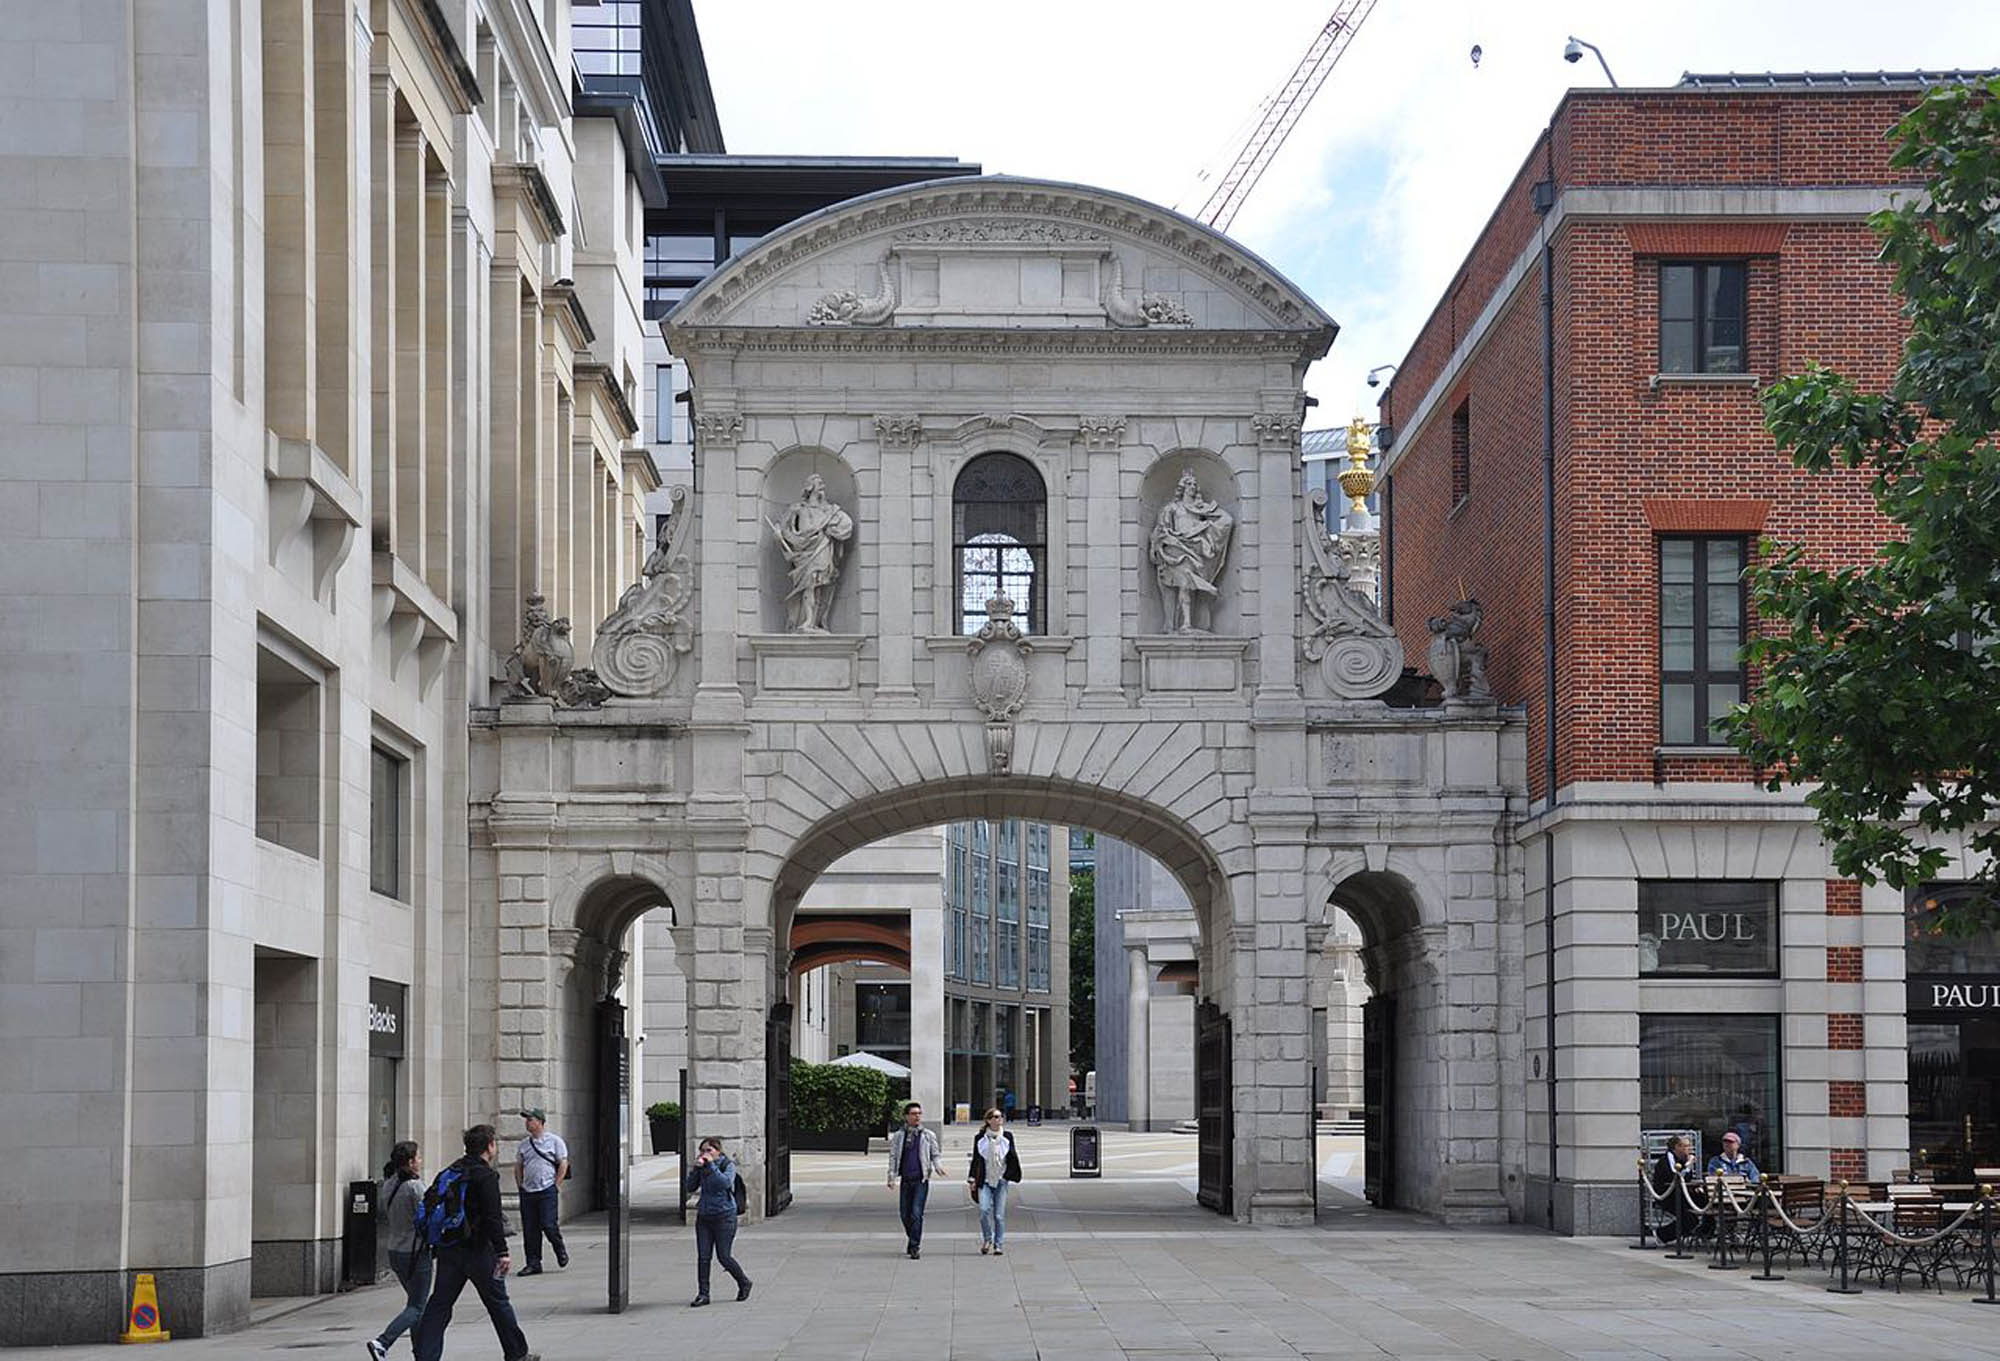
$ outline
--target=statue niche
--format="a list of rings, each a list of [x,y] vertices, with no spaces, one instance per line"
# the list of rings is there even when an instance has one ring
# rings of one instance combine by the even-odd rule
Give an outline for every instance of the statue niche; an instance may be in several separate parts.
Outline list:
[[[1204,492],[1191,464],[1181,471],[1174,496],[1159,508],[1148,541],[1148,556],[1159,584],[1164,615],[1164,631],[1184,634],[1209,633],[1235,522],[1230,512]]]
[[[855,522],[836,491],[830,489],[827,465],[834,465],[834,481],[851,483],[852,477],[840,478],[845,469],[827,455],[803,455],[782,460],[773,470],[772,491],[766,505],[781,504],[782,473],[805,473],[794,500],[764,517],[786,581],[783,593],[783,632],[796,635],[825,635],[832,629],[835,594],[847,552],[855,532]]]

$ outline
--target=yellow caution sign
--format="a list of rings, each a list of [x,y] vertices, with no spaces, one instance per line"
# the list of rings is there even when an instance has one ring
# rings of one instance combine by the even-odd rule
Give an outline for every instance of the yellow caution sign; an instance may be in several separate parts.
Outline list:
[[[121,1343],[147,1343],[168,1341],[171,1335],[160,1326],[160,1314],[153,1273],[137,1273],[127,1328],[120,1336]]]

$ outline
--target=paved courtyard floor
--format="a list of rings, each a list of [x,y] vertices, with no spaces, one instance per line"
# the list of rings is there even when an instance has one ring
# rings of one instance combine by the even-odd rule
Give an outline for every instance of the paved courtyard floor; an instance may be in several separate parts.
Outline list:
[[[1193,1205],[1194,1138],[1106,1133],[1104,1181],[1067,1181],[1065,1129],[1019,1130],[1027,1179],[1009,1213],[1006,1255],[981,1257],[975,1213],[958,1186],[934,1189],[921,1261],[906,1259],[881,1157],[795,1155],[795,1206],[777,1220],[743,1230],[737,1254],[757,1283],[752,1300],[741,1305],[718,1268],[714,1306],[692,1312],[694,1242],[673,1215],[673,1163],[652,1159],[636,1167],[632,1305],[622,1316],[604,1313],[606,1247],[601,1216],[569,1226],[572,1267],[511,1286],[526,1333],[546,1361],[697,1357],[710,1361],[1029,1361],[1349,1359],[1730,1358],[1892,1361],[2000,1357],[2000,1315],[1958,1294],[1825,1294],[1823,1275],[1804,1269],[1775,1284],[1629,1250],[1623,1240],[1567,1240],[1529,1229],[1450,1230],[1358,1203],[1358,1141],[1321,1140],[1321,1226],[1309,1231],[1254,1230],[1226,1223]],[[166,1346],[219,1361],[277,1355],[364,1358],[363,1344],[400,1306],[394,1284],[313,1301],[262,1301],[256,1326],[224,1337]],[[447,1356],[491,1358],[498,1348],[478,1301],[468,1290],[447,1340]],[[130,1349],[91,1346],[48,1353],[68,1360],[131,1355]],[[947,1137],[947,1166],[963,1165],[965,1137]]]

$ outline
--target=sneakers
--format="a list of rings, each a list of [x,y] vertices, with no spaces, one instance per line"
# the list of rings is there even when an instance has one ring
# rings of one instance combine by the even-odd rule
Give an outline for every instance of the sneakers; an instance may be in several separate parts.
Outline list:
[[[739,1286],[736,1298],[739,1303],[747,1300],[751,1294],[753,1282],[745,1282]]]
[[[711,1303],[710,1297],[705,1293],[696,1297],[690,1301],[689,1308],[705,1307]]]
[[[374,1361],[384,1361],[388,1354],[387,1348],[383,1346],[378,1339],[371,1338],[366,1340],[365,1347]]]
[[[993,1249],[993,1253],[995,1256],[1004,1255],[1004,1249],[996,1244]]]

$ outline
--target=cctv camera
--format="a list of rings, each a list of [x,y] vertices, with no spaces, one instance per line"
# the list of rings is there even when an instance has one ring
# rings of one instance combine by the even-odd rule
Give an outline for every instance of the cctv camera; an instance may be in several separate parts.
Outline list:
[[[1583,51],[1582,46],[1572,37],[1566,44],[1563,53],[1563,59],[1571,64],[1580,61]]]
[[[1376,375],[1371,373],[1366,379],[1366,383],[1370,388],[1378,387],[1380,383],[1380,378]]]
[[[1483,50],[1482,46],[1478,44],[1474,44],[1470,50],[1470,59],[1474,67],[1477,68],[1483,55]]]

